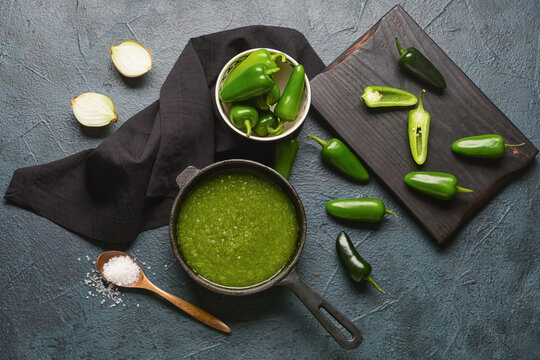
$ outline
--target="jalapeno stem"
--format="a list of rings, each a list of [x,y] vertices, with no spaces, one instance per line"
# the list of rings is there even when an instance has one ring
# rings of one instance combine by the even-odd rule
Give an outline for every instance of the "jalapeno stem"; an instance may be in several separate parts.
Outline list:
[[[383,294],[386,292],[382,290],[378,285],[371,277],[372,276],[367,276],[365,279],[372,283],[376,289],[383,293]]]
[[[281,70],[280,69],[279,67],[275,67],[275,68],[266,69],[264,73],[267,75],[272,75],[272,74],[277,72]]]
[[[465,188],[458,186],[456,186],[456,191],[459,192],[463,192],[467,193],[474,192],[472,191],[474,190]]]
[[[283,123],[280,123],[279,126],[278,126],[275,128],[268,126],[267,129],[270,134],[277,135],[281,134],[283,131]]]
[[[403,47],[401,47],[397,37],[396,36],[395,40],[398,51],[400,55],[400,56],[404,53],[407,51],[401,48]]]
[[[246,136],[249,137],[250,137],[251,133],[251,124],[250,120],[245,120],[244,123],[244,125],[246,129]]]
[[[508,147],[519,147],[525,145],[525,143],[515,144],[505,144],[507,143],[504,144],[505,148]]]
[[[398,216],[392,211],[388,209],[385,209],[385,213],[388,214],[392,215],[396,218],[398,218]]]
[[[307,135],[307,137],[314,140],[324,147],[325,146],[327,145],[327,142],[315,136],[311,135]]]
[[[286,57],[284,53],[278,53],[271,55],[271,59],[274,61],[279,57],[281,58],[281,62],[286,62]]]

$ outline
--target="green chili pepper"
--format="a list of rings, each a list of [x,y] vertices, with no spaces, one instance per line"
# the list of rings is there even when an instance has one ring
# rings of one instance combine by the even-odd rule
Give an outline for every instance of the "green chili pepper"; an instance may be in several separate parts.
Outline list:
[[[303,65],[298,64],[294,68],[282,95],[274,109],[274,113],[283,121],[288,121],[290,122],[295,121],[298,115],[304,90],[305,72]]]
[[[235,68],[228,76],[226,80],[224,86],[241,75],[245,71],[249,68],[254,65],[265,65],[269,69],[276,68],[277,66],[275,60],[280,57],[282,62],[286,62],[286,56],[282,53],[271,54],[267,49],[259,49],[254,51]]]
[[[253,129],[253,130],[257,136],[264,137],[268,136],[269,134],[278,135],[283,132],[283,126],[271,111],[264,111],[259,114],[259,120]]]
[[[473,190],[464,188],[457,186],[457,180],[455,176],[451,174],[440,172],[411,172],[405,176],[404,181],[410,187],[420,192],[442,200],[451,200],[454,196],[456,192],[473,192]]]
[[[328,201],[326,204],[326,211],[333,216],[343,219],[367,222],[378,222],[382,220],[385,214],[391,214],[397,218],[396,214],[390,210],[386,209],[385,205],[381,200],[374,198],[362,198],[356,199],[340,199]]]
[[[331,139],[327,142],[317,137],[310,135],[306,136],[316,141],[323,146],[321,153],[322,160],[326,163],[331,166],[352,178],[359,181],[369,181],[369,174],[363,165],[345,144],[338,139]]]
[[[257,97],[253,100],[256,107],[260,110],[269,110],[271,107],[273,105],[278,101],[281,95],[281,91],[278,85],[276,84],[275,83],[271,90],[267,93]]]
[[[427,83],[439,89],[445,89],[447,85],[444,78],[438,69],[418,50],[412,47],[406,49],[402,49],[397,38],[395,38],[397,48],[400,55],[399,62],[400,66],[410,73]]]
[[[367,86],[364,91],[363,95],[361,97],[367,106],[371,108],[401,106],[411,106],[416,104],[418,100],[416,96],[406,91],[400,89],[382,86]]]
[[[257,110],[253,107],[245,104],[239,103],[241,104],[233,104],[230,108],[229,113],[232,124],[237,128],[242,130],[246,130],[246,136],[249,137],[251,136],[251,131],[252,127],[256,125],[258,121],[258,114]]]
[[[299,141],[295,138],[289,138],[279,142],[276,146],[275,160],[274,165],[274,169],[284,177],[288,179],[294,163],[299,147]]]
[[[422,90],[420,94],[420,100],[417,108],[409,112],[408,121],[408,129],[410,149],[414,160],[418,165],[422,165],[426,161],[428,148],[428,142],[430,119],[430,115],[423,107],[423,94],[426,90]]]
[[[525,143],[517,144],[506,144],[500,135],[492,134],[485,134],[487,135],[482,135],[462,138],[455,141],[452,145],[452,151],[460,155],[468,157],[485,158],[494,159],[502,157],[506,147],[516,147],[525,145]]]
[[[235,102],[247,100],[263,94],[269,91],[275,84],[273,80],[270,76],[273,72],[280,71],[278,67],[268,69],[265,65],[257,64],[250,67],[235,79],[223,87],[219,94],[221,101],[226,102]]]
[[[352,279],[357,282],[364,280],[371,282],[379,291],[384,292],[371,277],[372,266],[365,260],[358,253],[347,234],[343,231],[341,231],[336,240],[336,249],[339,256],[343,262]]]

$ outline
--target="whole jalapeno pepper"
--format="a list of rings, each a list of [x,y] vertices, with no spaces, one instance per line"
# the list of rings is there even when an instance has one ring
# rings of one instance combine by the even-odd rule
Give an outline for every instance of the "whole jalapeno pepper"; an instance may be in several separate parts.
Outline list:
[[[230,108],[229,113],[232,124],[237,128],[246,131],[246,136],[250,138],[252,127],[256,125],[258,121],[258,114],[257,110],[253,107],[245,104],[233,104]]]
[[[487,135],[482,135],[462,138],[455,141],[452,145],[452,151],[460,155],[468,157],[485,158],[494,159],[502,157],[506,148],[509,147],[515,147],[522,146],[526,143],[516,144],[506,144],[500,135],[492,134],[485,134]]]
[[[264,111],[259,114],[259,119],[255,126],[254,125],[253,131],[257,136],[264,137],[268,136],[269,134],[278,135],[283,132],[283,126],[271,111]]]
[[[420,94],[420,100],[417,108],[410,111],[408,118],[408,131],[410,148],[414,161],[419,165],[423,165],[427,158],[430,115],[423,107],[423,94],[426,90],[422,90]]]
[[[299,141],[295,138],[289,138],[281,141],[276,145],[275,160],[273,168],[284,177],[288,179],[294,163],[297,153],[299,149]]]
[[[219,98],[224,102],[237,102],[247,100],[263,94],[269,91],[275,84],[270,75],[280,70],[278,67],[272,68],[268,68],[264,65],[256,64],[247,69],[235,79],[224,86],[219,93]]]
[[[266,49],[258,49],[249,54],[228,76],[225,82],[225,85],[235,79],[239,76],[245,71],[249,68],[254,65],[263,65],[270,69],[278,67],[275,60],[280,57],[282,62],[285,62],[286,60],[285,54],[281,53],[272,54]]]
[[[371,282],[380,292],[384,293],[384,292],[371,277],[372,266],[365,260],[358,253],[347,234],[343,231],[341,231],[336,240],[336,249],[339,256],[343,262],[352,279],[357,282],[364,280]]]
[[[385,214],[391,214],[397,218],[397,215],[392,211],[387,209],[381,200],[374,198],[356,198],[351,199],[340,199],[328,201],[326,204],[326,210],[331,215],[342,219],[367,222],[378,222],[382,220]]]
[[[257,97],[253,100],[255,107],[260,110],[269,110],[271,107],[273,105],[279,100],[281,95],[281,91],[278,85],[276,83],[269,92]]]
[[[294,68],[281,97],[274,108],[274,112],[279,119],[283,121],[288,121],[290,122],[295,121],[298,115],[304,90],[305,72],[303,65],[298,64]]]
[[[363,94],[361,97],[367,106],[371,108],[402,106],[410,106],[415,105],[418,101],[416,96],[406,91],[400,89],[382,86],[367,86],[364,90]]]
[[[445,89],[447,86],[446,82],[443,76],[440,72],[420,51],[413,47],[410,47],[406,49],[402,49],[397,38],[395,38],[396,45],[400,56],[399,63],[401,67],[421,80],[441,90]]]
[[[456,192],[473,192],[473,190],[464,188],[457,186],[457,180],[455,176],[451,174],[440,172],[411,172],[405,176],[404,180],[406,185],[417,191],[442,200],[451,200],[454,196]]]
[[[363,165],[345,144],[338,139],[331,139],[327,142],[319,138],[312,135],[306,136],[316,141],[323,146],[321,153],[321,157],[324,162],[351,178],[358,181],[364,182],[369,180],[369,174]]]

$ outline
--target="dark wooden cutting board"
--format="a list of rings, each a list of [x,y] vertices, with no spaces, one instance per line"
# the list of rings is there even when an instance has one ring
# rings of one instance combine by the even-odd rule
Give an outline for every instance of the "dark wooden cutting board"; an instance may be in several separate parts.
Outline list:
[[[468,219],[505,184],[516,176],[516,172],[531,162],[539,151],[429,37],[399,5],[390,11],[362,37],[312,80],[312,104],[341,138],[402,203],[436,241],[442,243]],[[367,85],[391,86],[409,91],[418,96],[421,89],[425,88],[424,107],[431,115],[427,162],[421,166],[416,165],[410,153],[407,130],[409,108],[402,110],[380,110],[367,108],[360,97]],[[404,184],[404,176],[411,171],[440,171],[455,174],[461,187],[473,189],[474,193],[458,193],[453,200],[447,202],[433,199],[415,192]],[[416,47],[441,70],[449,87],[443,92],[438,92],[420,83],[401,70],[398,65],[398,54],[394,39],[397,35],[403,47]],[[457,138],[490,133],[499,134],[510,144],[527,143],[521,147],[507,149],[503,157],[497,160],[465,159],[452,153],[451,145]]]

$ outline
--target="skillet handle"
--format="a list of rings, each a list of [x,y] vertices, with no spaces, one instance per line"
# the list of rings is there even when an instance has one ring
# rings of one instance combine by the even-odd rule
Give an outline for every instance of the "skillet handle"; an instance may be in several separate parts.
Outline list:
[[[292,290],[295,294],[341,347],[348,349],[353,349],[359,346],[363,338],[362,333],[358,327],[350,320],[325,299],[311,288],[308,284],[303,281],[298,274],[295,267],[279,284],[285,286]],[[324,309],[353,336],[349,338],[333,324],[321,310]]]
[[[176,178],[176,182],[180,190],[181,189],[182,189],[191,178],[193,178],[196,174],[200,172],[200,169],[197,168],[193,166],[189,166],[183,170]]]

